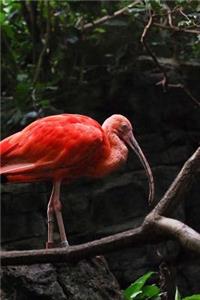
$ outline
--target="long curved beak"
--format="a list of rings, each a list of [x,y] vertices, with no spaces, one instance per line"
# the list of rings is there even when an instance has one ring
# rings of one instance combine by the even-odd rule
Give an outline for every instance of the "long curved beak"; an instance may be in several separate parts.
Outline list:
[[[154,198],[154,181],[152,172],[148,162],[147,161],[141,149],[132,132],[123,137],[124,141],[132,148],[139,158],[145,170],[148,177],[149,187],[149,196],[148,200],[150,204],[153,202]]]

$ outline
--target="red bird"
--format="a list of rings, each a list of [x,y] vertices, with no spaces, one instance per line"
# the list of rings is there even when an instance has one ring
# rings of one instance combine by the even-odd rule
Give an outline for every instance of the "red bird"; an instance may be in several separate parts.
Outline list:
[[[21,131],[6,138],[0,142],[0,147],[1,163],[0,174],[6,182],[21,182],[52,181],[53,187],[47,210],[48,224],[48,240],[46,244],[47,249],[53,247],[54,215],[57,220],[62,246],[68,246],[68,242],[66,236],[61,212],[60,191],[60,186],[63,181],[69,182],[80,177],[89,177],[96,178],[104,176],[118,169],[127,159],[128,152],[127,145],[135,151],[143,165],[147,174],[149,181],[149,201],[152,202],[154,195],[154,186],[152,173],[148,163],[133,134],[131,124],[128,119],[121,115],[113,115],[104,121],[102,126],[90,117],[74,114],[62,114],[47,117],[37,120],[29,125]]]

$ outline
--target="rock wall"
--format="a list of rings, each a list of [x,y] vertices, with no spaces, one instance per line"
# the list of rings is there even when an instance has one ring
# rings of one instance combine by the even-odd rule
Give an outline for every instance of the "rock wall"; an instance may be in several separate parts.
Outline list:
[[[110,271],[104,258],[102,257],[97,257],[88,261],[84,260],[76,264],[49,264],[26,266],[11,267],[3,268],[2,273],[2,299],[17,300],[32,300],[37,299],[44,300],[49,299],[54,300],[58,299],[63,300],[123,300],[123,298],[118,283]]]
[[[100,81],[86,90],[82,87],[77,91],[76,100],[62,98],[57,107],[59,111],[64,108],[64,112],[82,113],[94,117],[101,122],[112,113],[120,113],[126,115],[133,124],[135,135],[151,166],[155,177],[156,197],[158,201],[174,179],[183,164],[196,149],[199,142],[200,124],[199,107],[180,89],[173,89],[164,94],[161,88],[154,85],[155,79],[147,71],[142,73],[132,70],[112,78],[110,76],[107,81],[102,77]],[[138,160],[134,154],[130,153],[126,166],[121,170],[107,178],[93,182],[87,181],[74,183],[73,185],[62,187],[62,196],[65,224],[70,244],[77,244],[138,226],[148,211],[147,199],[148,195],[148,186],[146,177]],[[6,185],[2,187],[2,247],[9,250],[14,249],[34,249],[44,247],[47,233],[46,210],[51,185],[47,183],[30,184]],[[200,292],[199,286],[200,278],[200,262],[197,256],[184,250],[175,242],[170,242],[165,244],[153,246],[145,245],[144,247],[127,249],[106,255],[110,269],[115,275],[123,288],[145,272],[151,270],[157,270],[161,259],[156,253],[158,248],[174,274],[174,279],[183,295]],[[200,224],[199,220],[200,210],[199,200],[200,188],[198,177],[174,216],[180,219],[200,232]],[[198,81],[199,67],[195,72],[195,76],[191,77],[188,68],[188,84],[195,95],[199,94],[199,85]]]

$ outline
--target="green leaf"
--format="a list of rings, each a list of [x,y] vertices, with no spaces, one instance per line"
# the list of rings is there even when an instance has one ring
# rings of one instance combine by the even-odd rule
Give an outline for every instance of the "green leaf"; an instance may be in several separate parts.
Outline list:
[[[188,296],[182,299],[183,300],[200,300],[200,294],[195,294],[191,296]]]
[[[175,300],[181,300],[181,296],[179,292],[178,287],[176,287],[175,298]]]
[[[146,7],[147,8],[151,8],[157,12],[159,12],[161,9],[161,4],[160,0],[147,0],[145,1]]]
[[[94,32],[101,33],[105,33],[107,31],[105,29],[101,27],[96,27],[98,28],[95,28]]]
[[[141,292],[143,291],[140,291],[133,293],[130,297],[131,300],[134,299],[136,299],[137,296],[143,293]]]
[[[142,290],[144,295],[145,296],[149,298],[156,297],[154,296],[159,296],[160,290],[155,284],[151,285],[145,285]]]
[[[0,25],[1,25],[5,22],[6,18],[4,13],[2,12],[0,12]]]
[[[6,21],[2,26],[2,31],[5,32],[5,33],[9,38],[14,39],[14,33],[12,27],[7,24],[6,25]]]
[[[139,278],[133,283],[125,290],[124,291],[124,296],[126,300],[135,299],[130,297],[135,294],[135,293],[140,292],[142,288],[145,284],[148,279],[154,274],[156,273],[154,272],[149,272]]]

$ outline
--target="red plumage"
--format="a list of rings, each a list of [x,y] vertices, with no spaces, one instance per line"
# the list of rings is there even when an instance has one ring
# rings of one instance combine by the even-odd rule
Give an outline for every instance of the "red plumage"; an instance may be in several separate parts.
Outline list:
[[[0,144],[1,166],[1,173],[7,176],[8,181],[15,182],[21,182],[45,180],[57,180],[61,179],[68,180],[83,176],[89,176],[91,172],[95,177],[94,170],[103,158],[104,159],[108,154],[109,148],[109,144],[100,124],[87,116],[64,114],[62,115],[51,116],[35,121],[20,132],[13,135],[3,140]],[[102,174],[96,174],[98,176]]]

